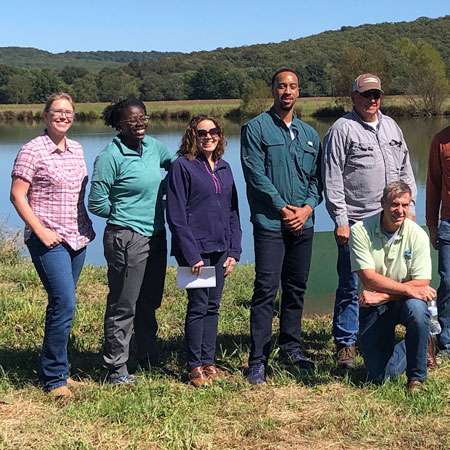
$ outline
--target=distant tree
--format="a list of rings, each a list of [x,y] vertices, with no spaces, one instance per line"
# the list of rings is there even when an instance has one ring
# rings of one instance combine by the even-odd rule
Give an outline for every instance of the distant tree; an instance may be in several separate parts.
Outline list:
[[[103,69],[99,75],[99,97],[100,101],[115,102],[130,96],[138,97],[140,96],[139,87],[139,80],[136,78],[120,70]]]
[[[73,84],[76,79],[80,79],[84,77],[89,73],[87,69],[80,67],[70,66],[66,66],[60,71],[59,76],[64,83],[69,84]]]
[[[203,66],[195,72],[189,82],[191,89],[190,99],[217,99],[221,98],[221,86],[223,78],[221,71],[213,66]]]
[[[22,103],[29,103],[29,97],[32,91],[32,86],[30,80],[25,75],[15,74],[10,76],[6,85],[2,89],[9,103],[13,103],[17,104]]]
[[[33,69],[30,74],[30,79],[32,86],[32,92],[30,96],[30,103],[44,103],[47,99],[52,93],[57,92],[63,90],[62,82],[61,81],[54,71],[46,69],[41,70],[37,69]]]
[[[363,48],[358,48],[350,46],[344,47],[341,60],[338,66],[338,75],[336,81],[336,94],[342,96],[348,96],[351,91],[351,87],[354,80],[362,73],[371,73],[378,76],[382,82],[382,87],[384,92],[389,92],[392,81],[392,67],[388,53],[383,49],[374,43],[370,43]]]
[[[98,96],[97,77],[93,74],[88,74],[82,77],[74,79],[72,84],[69,88],[69,93],[72,95],[75,102],[98,102]]]
[[[242,96],[241,110],[243,115],[251,117],[255,116],[266,110],[270,102],[271,94],[270,85],[263,80],[259,79],[259,80],[250,81],[246,83],[243,95]]]
[[[397,41],[395,47],[400,60],[403,64],[402,69],[403,78],[407,94],[409,94],[410,103],[415,109],[429,115],[439,114],[442,110],[442,106],[449,94],[450,90],[450,85],[449,80],[446,75],[446,70],[444,61],[441,55],[433,46],[422,40],[414,42],[406,38]]]

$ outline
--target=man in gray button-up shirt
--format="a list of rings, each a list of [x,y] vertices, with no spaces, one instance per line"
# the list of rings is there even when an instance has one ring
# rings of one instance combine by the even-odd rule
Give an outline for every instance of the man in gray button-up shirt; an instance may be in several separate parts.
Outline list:
[[[353,104],[352,111],[336,121],[331,127],[324,139],[323,152],[323,178],[326,207],[335,225],[335,238],[338,245],[338,259],[337,266],[339,283],[336,294],[333,323],[333,334],[337,350],[338,363],[347,368],[354,368],[356,334],[358,330],[358,302],[357,275],[351,272],[348,243],[351,224],[380,212],[380,201],[385,185],[393,181],[403,181],[411,187],[412,197],[409,215],[414,216],[414,208],[417,191],[408,151],[402,132],[394,120],[379,111],[382,92],[380,78],[371,74],[362,74],[354,81],[351,96]]]

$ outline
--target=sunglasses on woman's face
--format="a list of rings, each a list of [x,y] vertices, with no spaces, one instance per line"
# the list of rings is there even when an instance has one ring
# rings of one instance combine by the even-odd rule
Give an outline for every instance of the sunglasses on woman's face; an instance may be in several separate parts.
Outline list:
[[[219,136],[220,136],[220,132],[219,128],[213,128],[209,130],[199,129],[197,131],[197,137],[201,139],[207,138],[208,133],[209,134],[211,138],[215,138]]]

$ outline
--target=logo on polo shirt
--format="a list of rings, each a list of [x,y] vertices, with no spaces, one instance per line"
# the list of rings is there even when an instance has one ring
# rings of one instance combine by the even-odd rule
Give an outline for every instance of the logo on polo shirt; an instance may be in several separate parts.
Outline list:
[[[410,260],[412,257],[412,251],[410,250],[406,250],[404,253],[404,255],[405,259]]]

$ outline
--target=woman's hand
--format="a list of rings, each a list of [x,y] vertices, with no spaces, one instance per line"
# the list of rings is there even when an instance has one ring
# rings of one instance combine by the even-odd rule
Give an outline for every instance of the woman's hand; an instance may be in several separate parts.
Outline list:
[[[226,268],[225,274],[224,275],[225,277],[231,273],[233,269],[236,264],[236,260],[232,257],[228,257],[222,266]]]
[[[199,276],[201,272],[201,267],[204,266],[204,263],[201,259],[200,261],[191,267],[191,273],[195,275]]]
[[[62,242],[62,239],[54,232],[53,231],[44,229],[41,233],[37,236],[46,247],[50,249],[55,247]]]

